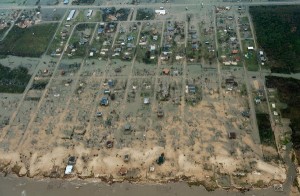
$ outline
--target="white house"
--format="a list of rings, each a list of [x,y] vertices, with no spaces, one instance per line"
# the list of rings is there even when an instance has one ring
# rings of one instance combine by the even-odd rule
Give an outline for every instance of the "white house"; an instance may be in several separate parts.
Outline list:
[[[75,14],[76,10],[71,10],[67,18],[67,21],[70,21],[72,18],[73,20],[73,18]]]
[[[155,13],[159,15],[165,15],[166,14],[166,10],[155,10]]]

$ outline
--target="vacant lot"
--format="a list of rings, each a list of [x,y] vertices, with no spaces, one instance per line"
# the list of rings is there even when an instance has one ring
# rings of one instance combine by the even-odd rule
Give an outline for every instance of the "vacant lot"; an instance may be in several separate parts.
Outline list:
[[[267,145],[274,145],[275,143],[274,134],[273,134],[269,118],[268,114],[260,113],[261,114],[256,114],[258,123],[259,131],[260,135],[261,143]]]
[[[137,11],[136,20],[153,20],[155,17],[155,13],[153,9],[145,8],[139,8]]]
[[[14,26],[5,39],[0,45],[0,54],[5,55],[27,56],[30,57],[38,57],[42,55],[45,51],[49,43],[49,41],[54,34],[57,27],[57,23],[52,23],[50,24],[36,25],[29,28],[22,29],[16,26]]]
[[[24,68],[25,67],[20,67],[12,69],[11,69],[0,64],[0,93],[22,93],[26,87],[28,82],[29,81],[31,76],[28,73],[28,69]]]
[[[256,30],[257,39],[261,47],[266,51],[267,55],[272,62],[271,70],[274,72],[283,72],[287,73],[300,71],[300,6],[262,6],[260,7],[250,7],[250,12],[253,18],[253,20]]]

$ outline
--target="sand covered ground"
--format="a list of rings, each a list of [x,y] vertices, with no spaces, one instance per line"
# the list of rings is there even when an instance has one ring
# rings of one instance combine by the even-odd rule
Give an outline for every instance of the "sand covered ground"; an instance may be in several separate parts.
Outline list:
[[[267,163],[263,161],[260,148],[253,140],[251,134],[247,134],[245,129],[251,128],[249,119],[233,115],[243,109],[244,99],[235,94],[236,102],[226,102],[227,97],[234,96],[224,92],[224,102],[216,101],[220,98],[218,93],[206,94],[202,101],[196,106],[187,106],[182,111],[180,106],[173,106],[178,108],[171,113],[165,110],[165,117],[161,119],[155,116],[149,127],[144,132],[140,139],[138,128],[134,127],[134,131],[129,135],[122,135],[119,126],[107,128],[101,126],[98,130],[102,134],[98,141],[90,147],[88,143],[94,135],[91,130],[86,129],[84,134],[75,131],[72,139],[67,139],[62,133],[66,127],[75,127],[74,123],[59,123],[55,124],[50,134],[41,128],[38,133],[34,133],[36,126],[28,129],[25,134],[29,134],[24,140],[20,140],[20,146],[16,145],[17,138],[11,138],[8,144],[16,150],[1,150],[1,170],[15,173],[20,176],[38,177],[94,178],[106,181],[117,181],[130,180],[142,183],[149,182],[165,182],[182,180],[193,181],[209,181],[213,187],[233,185],[239,187],[245,183],[255,185],[260,180],[266,183],[273,182],[283,182],[286,177],[284,167],[273,163]],[[64,170],[70,156],[76,156],[76,162],[72,175],[64,175]],[[58,112],[53,116],[49,116],[50,119],[64,119],[67,112]],[[161,166],[155,162],[163,152],[165,156],[165,161]],[[228,131],[237,133],[237,138],[232,140],[228,138]],[[106,141],[114,141],[114,148],[106,148]],[[50,124],[51,120],[40,121],[40,126]],[[137,122],[133,117],[128,117],[125,122]],[[125,168],[128,172],[124,175],[120,174],[120,168]],[[181,115],[184,111],[184,118],[174,119],[174,115]],[[124,161],[125,154],[130,156],[129,162]],[[223,175],[229,175],[229,178],[223,181]],[[163,128],[158,131],[151,127],[161,127]],[[125,120],[121,120],[119,124],[124,124]],[[123,141],[114,138],[121,137]],[[240,130],[240,126],[247,127]],[[78,138],[74,137],[77,132]]]

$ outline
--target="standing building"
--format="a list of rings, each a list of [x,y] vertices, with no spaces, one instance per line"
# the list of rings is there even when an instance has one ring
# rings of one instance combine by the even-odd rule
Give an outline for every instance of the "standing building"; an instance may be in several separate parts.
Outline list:
[[[71,10],[67,18],[67,21],[70,21],[72,18],[73,20],[73,18],[75,14],[76,10]]]

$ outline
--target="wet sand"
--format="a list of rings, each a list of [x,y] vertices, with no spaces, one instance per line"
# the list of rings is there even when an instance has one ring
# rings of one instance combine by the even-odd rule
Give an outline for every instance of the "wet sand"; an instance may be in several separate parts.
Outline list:
[[[4,177],[1,174],[0,179],[0,196],[55,196],[80,196],[84,195],[93,196],[106,196],[110,195],[117,196],[152,196],[156,195],[163,196],[178,196],[183,195],[188,196],[211,195],[215,196],[236,195],[263,196],[261,195],[283,196],[288,194],[284,192],[274,192],[272,188],[259,190],[254,190],[244,193],[233,191],[217,190],[212,192],[208,192],[202,187],[195,187],[197,186],[190,187],[185,183],[172,183],[161,185],[141,185],[126,183],[118,183],[111,185],[103,183],[89,181],[75,180],[69,181],[63,180],[49,179],[39,180],[41,181],[25,178],[20,178],[13,176],[8,176]]]

